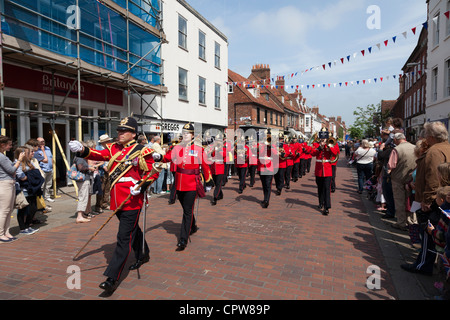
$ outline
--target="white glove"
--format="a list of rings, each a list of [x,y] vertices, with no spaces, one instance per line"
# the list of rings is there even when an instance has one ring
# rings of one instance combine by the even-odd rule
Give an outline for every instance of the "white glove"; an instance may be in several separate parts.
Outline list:
[[[155,162],[157,162],[161,160],[162,158],[161,154],[154,152],[153,151],[152,156]]]
[[[69,142],[69,147],[72,152],[79,152],[83,150],[83,145],[78,141],[74,140]]]
[[[210,186],[206,186],[205,188],[206,192],[207,192],[211,191],[212,187]]]
[[[132,186],[130,187],[130,191],[131,195],[135,196],[140,194],[140,187],[137,185]],[[138,190],[135,189],[137,186]]]

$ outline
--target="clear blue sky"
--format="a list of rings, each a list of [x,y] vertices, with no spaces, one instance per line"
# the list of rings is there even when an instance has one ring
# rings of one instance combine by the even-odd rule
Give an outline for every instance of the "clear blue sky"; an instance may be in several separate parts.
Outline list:
[[[421,30],[421,26],[427,19],[427,8],[425,0],[333,0],[308,1],[304,0],[187,0],[189,4],[227,36],[229,43],[229,68],[245,77],[249,76],[252,66],[256,64],[270,64],[272,76],[287,75],[298,72],[297,76],[285,79],[288,86],[305,85],[302,91],[309,107],[318,106],[321,114],[328,116],[341,116],[348,125],[354,122],[353,111],[360,106],[364,107],[370,104],[377,104],[384,100],[392,100],[397,98],[399,94],[398,80],[394,80],[391,76],[400,74],[403,66],[415,47]],[[367,13],[368,8],[374,5],[380,9],[380,29],[368,29],[367,21],[373,22],[374,12]],[[351,86],[350,81],[364,80],[383,77],[384,81],[370,84]],[[349,82],[347,86],[328,88],[328,83],[340,83]],[[306,85],[326,84],[327,88],[307,89]],[[302,71],[317,66],[321,67],[300,75]],[[419,26],[415,36],[411,30],[414,26]],[[368,47],[372,47],[372,54],[368,53]],[[387,48],[384,44],[385,40],[389,40]],[[395,44],[391,38],[397,36]],[[360,50],[366,51],[364,58]],[[401,34],[406,31],[407,39]],[[375,45],[381,43],[381,50]],[[344,65],[339,59],[345,58]],[[288,92],[295,91],[289,87]],[[332,61],[332,67],[327,66]],[[326,63],[326,69],[321,68]],[[350,55],[350,62],[346,59]]]

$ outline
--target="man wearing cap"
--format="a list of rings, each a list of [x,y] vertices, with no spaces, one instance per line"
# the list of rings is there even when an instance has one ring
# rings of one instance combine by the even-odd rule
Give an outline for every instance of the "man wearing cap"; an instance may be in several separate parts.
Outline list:
[[[157,172],[150,177],[151,170],[155,161],[162,157],[151,149],[136,143],[136,139],[138,128],[137,121],[133,118],[127,117],[122,120],[117,128],[118,139],[116,143],[107,143],[105,150],[96,150],[85,147],[78,141],[71,141],[69,145],[72,152],[76,152],[78,157],[101,161],[109,161],[108,169],[111,181],[111,210],[115,210],[123,204],[122,208],[116,212],[119,222],[116,247],[109,264],[104,273],[107,277],[106,281],[100,284],[100,288],[104,289],[106,293],[112,293],[115,289],[128,257],[133,248],[136,262],[130,266],[130,270],[136,270],[150,259],[149,249],[142,232],[138,225],[139,217],[144,201],[144,192],[147,188],[158,176]],[[141,189],[136,190],[136,186],[144,179],[148,179]],[[126,199],[131,192],[130,200]]]
[[[175,145],[173,149],[165,155],[163,161],[176,165],[176,176],[175,180],[177,195],[183,209],[183,215],[179,239],[177,245],[177,251],[181,251],[185,249],[189,238],[191,234],[195,233],[198,229],[194,215],[195,200],[199,197],[205,197],[204,191],[203,180],[206,187],[206,191],[210,191],[214,184],[210,168],[208,165],[207,155],[202,146],[194,144],[194,127],[191,123],[187,123],[182,130],[183,139],[180,144]]]
[[[329,133],[324,127],[319,133],[319,137],[320,141],[317,147],[313,148],[311,155],[316,157],[315,173],[318,192],[319,204],[318,208],[322,210],[322,215],[328,215],[331,207],[331,190],[330,190],[332,174],[332,170],[331,159],[337,155],[338,151],[334,148],[327,145],[327,141],[329,137]]]

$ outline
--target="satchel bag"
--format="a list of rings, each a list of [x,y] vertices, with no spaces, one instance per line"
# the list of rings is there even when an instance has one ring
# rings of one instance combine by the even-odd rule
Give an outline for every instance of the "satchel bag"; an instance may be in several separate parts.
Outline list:
[[[20,192],[16,194],[15,203],[15,209],[22,209],[29,205],[28,201],[27,201],[25,196],[23,192],[24,191],[20,191]]]
[[[67,172],[67,177],[72,180],[82,182],[86,180],[86,175],[83,173],[77,170],[77,167],[75,163],[74,163]]]

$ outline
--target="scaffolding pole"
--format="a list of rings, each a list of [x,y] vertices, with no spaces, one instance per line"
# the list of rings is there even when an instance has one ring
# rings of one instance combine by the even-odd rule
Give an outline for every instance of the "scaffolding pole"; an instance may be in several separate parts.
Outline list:
[[[5,109],[4,100],[4,85],[3,64],[3,47],[2,42],[3,34],[1,26],[1,14],[0,16],[0,97],[1,117],[1,127],[0,134],[6,136],[5,121],[5,116],[4,107]]]

